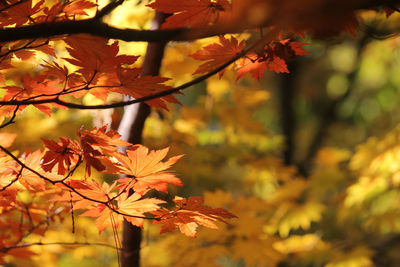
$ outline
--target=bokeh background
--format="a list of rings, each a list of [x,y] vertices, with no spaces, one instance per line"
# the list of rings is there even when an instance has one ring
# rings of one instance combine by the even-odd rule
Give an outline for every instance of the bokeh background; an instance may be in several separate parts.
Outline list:
[[[227,208],[239,217],[228,224],[220,224],[219,230],[201,228],[194,239],[175,232],[160,235],[158,225],[144,224],[142,250],[142,267],[191,266],[259,267],[264,266],[325,266],[329,267],[398,266],[400,259],[400,130],[400,39],[395,33],[399,24],[400,16],[394,13],[388,20],[380,10],[359,13],[360,29],[355,37],[346,33],[332,40],[298,39],[309,44],[303,48],[311,53],[294,60],[289,65],[290,74],[266,73],[259,83],[248,75],[236,82],[235,72],[229,71],[220,79],[216,76],[186,90],[177,97],[183,105],[169,105],[169,111],[153,110],[145,125],[144,144],[153,149],[170,146],[170,155],[186,154],[173,168],[184,183],[184,187],[170,189],[183,196],[204,195],[208,205]],[[82,126],[88,129],[106,124],[116,128],[122,115],[121,109],[95,111],[57,110],[50,118],[32,107],[25,110],[16,124],[9,126],[10,131],[19,132],[13,148],[23,151],[27,149],[33,151],[41,147],[40,138],[57,140],[60,135],[75,138],[77,130]],[[32,247],[37,254],[32,260],[15,259],[11,266],[81,266],[118,266],[117,251],[113,248],[94,245],[70,246],[52,245]],[[99,235],[92,219],[76,216],[74,234],[70,217],[55,222],[42,238],[42,242],[81,242],[114,244],[114,232],[108,229]],[[199,63],[187,56],[218,38],[209,38],[191,43],[169,43],[163,61],[162,76],[173,77],[171,84],[178,85],[190,80]],[[153,14],[139,1],[128,1],[107,18],[110,23],[123,27],[149,28]],[[120,43],[121,53],[144,54],[146,43]],[[24,73],[33,72],[42,58],[36,57],[37,61],[22,62],[17,71]],[[89,95],[83,99],[84,103],[95,104],[97,100]],[[98,180],[114,178],[96,174]],[[77,170],[75,176],[83,175],[83,170]],[[39,238],[32,236],[32,242]]]

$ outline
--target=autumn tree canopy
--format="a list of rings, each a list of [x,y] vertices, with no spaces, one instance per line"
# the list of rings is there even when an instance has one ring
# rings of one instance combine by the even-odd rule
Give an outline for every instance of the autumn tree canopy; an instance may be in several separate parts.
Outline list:
[[[92,224],[100,233],[112,228],[116,242],[112,245],[119,250],[118,230],[124,220],[140,228],[147,221],[159,226],[160,234],[178,229],[184,236],[199,237],[190,243],[174,236],[179,257],[186,259],[182,266],[193,266],[198,259],[184,254],[189,249],[201,248],[217,252],[208,254],[203,263],[232,258],[245,266],[288,266],[306,254],[304,264],[339,266],[345,259],[356,260],[356,266],[371,266],[375,247],[363,244],[364,233],[342,246],[328,235],[340,226],[311,227],[323,221],[324,211],[344,222],[355,209],[368,219],[369,226],[385,221],[382,232],[399,234],[398,206],[376,213],[388,219],[369,217],[369,208],[377,208],[373,197],[382,197],[374,191],[378,187],[386,198],[399,196],[398,163],[388,159],[398,157],[398,128],[381,140],[373,139],[360,146],[354,154],[338,148],[321,148],[323,132],[336,113],[337,107],[351,92],[338,93],[329,104],[321,120],[321,125],[302,160],[296,160],[293,152],[294,128],[291,74],[297,59],[313,54],[312,42],[329,42],[343,39],[344,35],[357,41],[359,52],[371,38],[386,39],[398,31],[397,1],[335,0],[326,1],[316,0],[291,1],[287,0],[219,0],[91,1],[87,0],[53,1],[12,0],[0,2],[0,215],[0,263],[10,263],[35,256],[32,246],[46,244],[40,240],[58,223],[68,219],[74,233],[76,217],[93,217]],[[74,137],[61,135],[56,138],[37,138],[35,148],[18,146],[18,139],[25,136],[14,127],[30,112],[37,110],[51,118],[58,112],[77,110],[110,110],[143,102],[161,114],[167,114],[174,104],[183,105],[179,119],[171,123],[180,134],[180,138],[194,147],[208,138],[200,135],[200,128],[206,124],[204,112],[210,101],[201,108],[187,107],[179,101],[188,88],[199,86],[207,80],[213,79],[215,92],[221,92],[227,80],[238,86],[238,90],[230,92],[231,107],[222,97],[226,92],[211,94],[218,109],[214,118],[226,126],[227,134],[239,134],[230,140],[236,144],[241,142],[252,147],[242,155],[249,174],[252,193],[237,199],[228,192],[217,191],[206,193],[206,200],[198,196],[173,196],[177,186],[184,184],[173,169],[183,154],[168,155],[169,149],[185,152],[177,140],[165,144],[167,148],[150,149],[143,145],[128,143],[110,124],[87,128],[77,126]],[[261,109],[268,95],[258,84],[268,73],[284,75],[281,93],[282,130],[286,143],[273,152],[274,142],[251,121],[254,109]],[[172,75],[143,75],[143,56],[130,52],[129,45],[141,42],[171,44],[166,46],[195,67],[191,73],[164,57],[164,63]],[[127,28],[112,23],[110,18],[128,6],[142,11],[143,23]],[[154,12],[168,14],[158,29],[147,29]],[[354,68],[335,80],[354,81],[358,71]],[[240,118],[242,123],[239,130],[228,124]],[[266,151],[283,157],[257,157],[257,153],[264,155]],[[213,238],[206,228],[221,230]],[[392,24],[386,29],[377,24],[390,20]],[[383,246],[387,246],[399,236],[393,234]],[[197,157],[194,150],[185,154],[186,158]],[[333,248],[338,251],[334,256],[326,252]],[[321,259],[309,260],[315,252]],[[298,247],[303,242],[311,249]],[[171,258],[176,267],[179,258]],[[118,111],[111,114],[117,121]],[[220,114],[231,114],[226,119]]]

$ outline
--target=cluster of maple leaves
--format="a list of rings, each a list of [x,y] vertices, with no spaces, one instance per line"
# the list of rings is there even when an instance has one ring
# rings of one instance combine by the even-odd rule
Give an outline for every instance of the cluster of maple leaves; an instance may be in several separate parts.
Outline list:
[[[45,149],[21,154],[9,151],[16,134],[0,133],[0,229],[8,229],[0,232],[0,259],[3,254],[28,255],[27,248],[17,248],[28,234],[44,234],[52,220],[74,210],[83,210],[82,216],[95,217],[98,230],[102,231],[108,226],[116,227],[125,219],[135,225],[142,226],[145,218],[161,225],[161,232],[167,232],[177,228],[187,236],[195,236],[197,225],[216,228],[215,222],[235,217],[226,210],[204,206],[201,197],[175,198],[169,207],[162,199],[147,197],[147,193],[152,190],[168,192],[168,185],[182,185],[181,180],[168,170],[181,156],[176,156],[163,161],[169,149],[150,151],[144,146],[130,144],[122,140],[117,132],[104,128],[78,131],[79,142],[62,136],[59,142],[43,139]],[[0,130],[14,122],[16,118],[29,104],[50,116],[53,108],[93,108],[75,102],[88,93],[105,102],[111,92],[130,96],[138,100],[143,99],[150,106],[167,109],[167,103],[178,103],[171,93],[187,87],[173,88],[165,83],[169,78],[158,76],[141,76],[142,69],[137,66],[138,56],[120,54],[118,41],[81,34],[9,41],[1,44],[0,53],[0,86],[3,93],[0,100]],[[237,81],[248,73],[259,80],[267,69],[279,73],[289,73],[286,61],[308,53],[300,47],[306,44],[294,40],[285,27],[268,27],[269,34],[263,35],[259,28],[248,31],[260,37],[258,42],[251,44],[239,36],[219,36],[219,43],[213,43],[190,55],[194,60],[204,61],[192,75],[199,74],[205,79],[218,72],[222,75],[232,62],[238,61],[231,69],[237,72]],[[57,1],[8,0],[0,2],[0,29],[4,29],[72,21],[101,19],[104,10],[111,10],[125,1],[112,1],[103,9],[99,9],[97,2],[85,0]],[[162,29],[181,28],[199,28],[225,22],[236,17],[235,4],[240,8],[240,1],[214,0],[156,0],[147,6],[157,11],[171,14],[162,25]],[[32,74],[16,73],[17,62],[29,60],[36,56],[46,57]],[[101,184],[90,178],[92,168],[104,173],[113,174],[118,178],[111,184],[105,182]],[[17,197],[20,191],[28,192],[33,196],[51,201],[26,204]],[[84,163],[86,176],[80,179],[72,178],[74,171]],[[55,49],[56,45],[67,49],[61,58]],[[126,154],[119,152],[119,147],[127,147]],[[264,1],[251,1],[258,5]],[[284,7],[292,7],[287,2]],[[21,218],[16,219],[17,212]]]
[[[0,247],[4,253],[15,241],[15,237],[24,237],[21,228],[36,233],[44,232],[48,226],[48,221],[59,215],[60,208],[66,211],[84,210],[81,216],[95,217],[99,232],[103,231],[107,226],[118,227],[124,219],[137,226],[142,226],[144,219],[154,220],[155,223],[162,224],[161,232],[166,232],[178,228],[185,234],[194,238],[198,224],[209,227],[216,228],[215,221],[236,217],[224,209],[215,209],[202,205],[203,199],[195,196],[188,199],[176,197],[173,201],[176,205],[169,209],[158,206],[167,202],[160,199],[144,197],[151,189],[168,193],[168,185],[182,185],[181,180],[168,170],[181,156],[172,157],[163,162],[168,152],[168,148],[160,150],[150,151],[142,145],[132,145],[120,139],[120,135],[114,131],[107,131],[105,126],[99,129],[88,130],[79,130],[78,135],[80,142],[63,137],[59,142],[43,139],[46,149],[45,153],[39,150],[16,157],[5,149],[11,146],[15,135],[3,134],[0,144],[1,154],[0,182],[1,212],[8,223],[16,224],[12,217],[6,217],[16,211],[24,211],[23,215],[30,218],[27,224],[19,224],[19,229],[13,229],[8,233],[2,232],[2,243]],[[17,198],[17,193],[22,190],[27,190],[34,196],[48,197],[51,204],[39,206],[35,204],[28,205]],[[111,173],[123,178],[116,179],[111,185],[105,182],[101,184],[90,178],[91,168],[107,173]],[[86,163],[86,179],[71,179],[72,174],[81,163]],[[129,146],[125,154],[117,151],[120,146]]]

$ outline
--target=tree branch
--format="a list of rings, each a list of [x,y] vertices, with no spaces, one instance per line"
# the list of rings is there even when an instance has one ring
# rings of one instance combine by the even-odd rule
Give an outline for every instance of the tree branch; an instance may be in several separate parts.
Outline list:
[[[107,109],[126,106],[151,100],[176,93],[198,83],[203,81],[224,69],[243,56],[256,47],[263,44],[267,40],[276,33],[276,30],[273,30],[263,38],[244,49],[239,53],[235,56],[220,66],[208,73],[198,77],[192,80],[177,87],[154,94],[135,99],[110,104],[96,105],[85,105],[72,103],[61,100],[57,97],[48,99],[34,100],[30,100],[26,101],[22,100],[0,101],[0,105],[8,106],[13,105],[31,105],[40,104],[53,103],[70,108],[79,109]]]
[[[31,243],[17,244],[16,245],[4,247],[1,250],[2,253],[6,253],[10,250],[20,248],[35,246],[44,246],[55,245],[74,246],[100,246],[112,248],[118,250],[123,250],[121,249],[109,244],[101,243],[93,242],[95,243],[85,242],[51,242],[47,243],[39,242],[35,242]]]
[[[176,41],[185,41],[192,40],[219,35],[226,33],[236,33],[244,30],[247,27],[217,26],[209,26],[201,28],[192,28],[194,29],[185,28],[154,30],[146,30],[122,29],[111,26],[99,20],[95,16],[95,19],[77,20],[52,22],[48,22],[39,24],[29,25],[13,28],[0,29],[0,42],[8,42],[26,39],[30,39],[45,38],[69,34],[88,34],[101,37],[129,41],[157,42]]]
[[[252,29],[274,25],[284,28],[288,26],[283,23],[277,23],[278,21],[285,22],[282,18],[282,14],[289,17],[291,14],[286,10],[284,5],[275,7],[272,13],[259,21],[255,22],[247,17],[251,15],[246,13],[235,14],[235,18],[229,21],[219,24],[197,28],[185,28],[152,30],[119,29],[103,22],[98,18],[101,18],[110,12],[124,1],[118,0],[109,4],[97,13],[95,17],[83,20],[55,21],[4,29],[0,29],[0,43],[26,39],[44,38],[70,34],[81,34],[83,33],[102,37],[127,41],[141,41],[148,42],[187,41],[229,33],[239,33],[248,29]],[[360,9],[371,8],[383,5],[394,6],[400,2],[399,0],[364,0],[362,1],[355,1],[341,2],[336,6],[332,6],[329,0],[325,5],[322,4],[316,12],[331,11],[331,16],[345,12],[350,13]],[[299,18],[309,19],[308,12]],[[306,25],[311,23],[311,21],[307,21]],[[242,15],[242,20],[239,19]]]

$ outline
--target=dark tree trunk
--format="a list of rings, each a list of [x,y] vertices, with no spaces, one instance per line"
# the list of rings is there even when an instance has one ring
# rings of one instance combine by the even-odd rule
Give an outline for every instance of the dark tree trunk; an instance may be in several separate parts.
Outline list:
[[[119,133],[122,135],[122,139],[127,140],[131,143],[138,144],[142,142],[142,133],[145,121],[150,112],[150,107],[144,103],[140,103],[125,107],[124,114],[118,129]],[[141,228],[135,226],[124,220],[123,227],[123,239],[122,244],[121,263],[122,267],[140,267],[140,248],[142,236]],[[142,76],[146,76],[151,75],[155,76],[159,74],[162,59],[166,43],[149,43],[146,53],[143,65]],[[165,14],[157,12],[153,21],[152,29],[157,29],[167,16]]]
[[[280,86],[279,90],[280,106],[280,119],[282,130],[283,135],[285,138],[285,145],[283,153],[284,165],[292,165],[295,148],[295,142],[296,120],[295,111],[293,105],[293,100],[295,96],[296,86],[296,76],[297,62],[290,62],[288,66],[292,73],[288,74],[282,74],[280,77]]]

